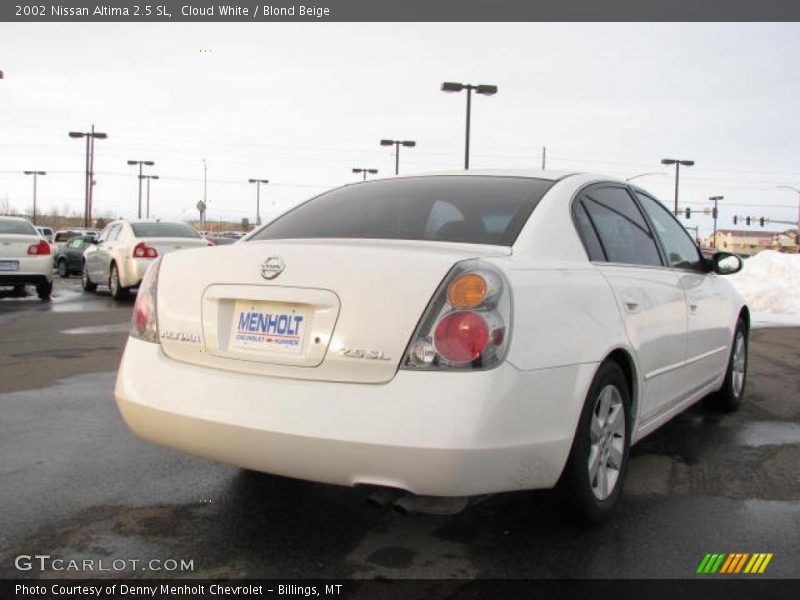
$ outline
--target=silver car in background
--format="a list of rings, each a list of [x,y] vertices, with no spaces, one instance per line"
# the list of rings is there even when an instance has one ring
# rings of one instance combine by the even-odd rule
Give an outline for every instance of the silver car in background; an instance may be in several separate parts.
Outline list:
[[[135,221],[118,220],[109,224],[84,254],[81,269],[83,290],[94,293],[98,285],[107,285],[113,298],[118,300],[127,297],[129,290],[139,285],[149,267],[158,257],[181,249],[202,247],[210,245],[189,225],[181,222]]]

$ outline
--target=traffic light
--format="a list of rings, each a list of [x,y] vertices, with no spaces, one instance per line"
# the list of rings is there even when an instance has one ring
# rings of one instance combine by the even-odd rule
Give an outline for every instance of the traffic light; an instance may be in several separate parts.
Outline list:
[[[763,217],[761,217],[760,220],[760,226],[763,227],[764,227],[765,222],[765,218]]]
[[[690,219],[691,217],[691,209],[690,207],[686,207],[685,210],[685,217],[686,219]]]
[[[717,218],[718,214],[718,210],[715,206],[713,209],[712,207],[712,216],[715,220]]]
[[[746,218],[746,225],[750,226],[751,222],[751,218],[752,217],[748,216]]]
[[[738,216],[735,215],[733,218],[733,223],[735,226],[738,222]]]

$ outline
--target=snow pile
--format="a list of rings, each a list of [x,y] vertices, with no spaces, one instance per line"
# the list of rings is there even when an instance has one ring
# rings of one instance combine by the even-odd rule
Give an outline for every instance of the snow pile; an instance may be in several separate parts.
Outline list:
[[[744,261],[744,269],[739,273],[726,277],[744,297],[751,311],[753,326],[777,325],[800,325],[800,255],[782,254],[768,249]]]

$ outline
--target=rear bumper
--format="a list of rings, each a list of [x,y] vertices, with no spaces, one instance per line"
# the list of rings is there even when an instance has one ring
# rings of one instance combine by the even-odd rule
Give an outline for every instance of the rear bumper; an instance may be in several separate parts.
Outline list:
[[[17,271],[0,271],[0,286],[21,285],[35,285],[52,281],[53,275],[53,264],[51,255],[45,255],[43,256],[29,256],[18,258],[17,257],[9,258],[0,257],[0,260],[11,260],[19,262]]]
[[[387,384],[352,384],[276,378],[227,372],[185,364],[166,357],[158,345],[129,338],[118,376],[115,397],[123,418],[134,433],[151,442],[224,463],[286,476],[349,486],[363,484],[387,486],[425,495],[464,496],[514,490],[552,487],[558,480],[567,458],[581,405],[595,365],[578,365],[523,373],[507,363],[491,371],[471,373],[422,373],[401,371]]]
[[[40,274],[10,273],[12,274],[0,273],[0,286],[33,285],[37,285],[46,283],[52,280],[52,277],[48,277],[44,275]]]

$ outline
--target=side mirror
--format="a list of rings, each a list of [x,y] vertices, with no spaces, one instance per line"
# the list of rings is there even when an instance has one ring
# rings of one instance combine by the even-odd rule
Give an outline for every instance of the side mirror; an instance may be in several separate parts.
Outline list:
[[[716,252],[711,259],[712,271],[720,275],[729,275],[739,272],[743,266],[743,260],[737,255],[725,252]]]

